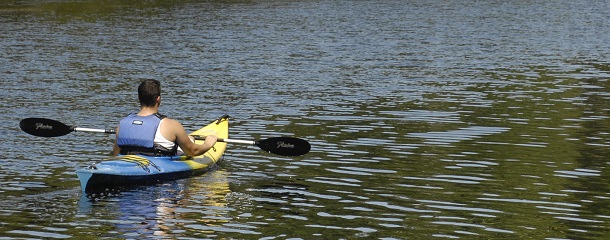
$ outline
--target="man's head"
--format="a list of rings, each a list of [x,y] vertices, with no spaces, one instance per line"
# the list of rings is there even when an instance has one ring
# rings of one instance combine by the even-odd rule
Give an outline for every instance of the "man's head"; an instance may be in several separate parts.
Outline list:
[[[150,79],[146,79],[139,85],[138,90],[138,96],[141,106],[146,107],[150,107],[154,106],[157,102],[158,97],[160,97],[160,83],[158,80]]]

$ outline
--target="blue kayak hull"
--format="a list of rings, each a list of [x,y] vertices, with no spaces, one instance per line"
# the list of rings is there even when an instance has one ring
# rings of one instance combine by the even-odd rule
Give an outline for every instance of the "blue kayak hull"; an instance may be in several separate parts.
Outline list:
[[[196,168],[190,167],[196,163],[193,159],[175,157],[151,157],[131,155],[126,155],[110,159],[91,165],[90,167],[77,170],[76,173],[81,183],[82,192],[89,193],[103,191],[123,187],[137,185],[147,185],[189,177],[202,174],[208,171],[215,166],[215,162],[211,161]]]

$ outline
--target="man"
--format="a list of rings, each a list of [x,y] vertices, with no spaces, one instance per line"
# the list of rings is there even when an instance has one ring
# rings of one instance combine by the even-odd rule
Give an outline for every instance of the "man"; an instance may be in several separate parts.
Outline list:
[[[138,88],[138,97],[141,107],[138,113],[133,113],[122,120],[116,130],[116,138],[113,150],[113,155],[124,154],[138,154],[156,156],[171,156],[185,154],[192,156],[200,155],[206,152],[213,147],[217,140],[217,136],[211,135],[206,137],[204,143],[200,145],[194,143],[192,138],[188,136],[183,127],[179,122],[158,113],[160,102],[160,81],[149,79],[143,81]]]

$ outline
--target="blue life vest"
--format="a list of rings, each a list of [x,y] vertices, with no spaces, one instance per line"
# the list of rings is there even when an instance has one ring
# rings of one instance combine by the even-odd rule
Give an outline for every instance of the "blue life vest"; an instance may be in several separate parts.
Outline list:
[[[148,116],[140,116],[134,113],[132,113],[120,121],[119,126],[119,132],[117,138],[117,145],[121,150],[121,154],[132,154],[155,155],[157,156],[176,155],[176,149],[157,149],[154,143],[155,135],[161,120],[167,116],[156,113]]]

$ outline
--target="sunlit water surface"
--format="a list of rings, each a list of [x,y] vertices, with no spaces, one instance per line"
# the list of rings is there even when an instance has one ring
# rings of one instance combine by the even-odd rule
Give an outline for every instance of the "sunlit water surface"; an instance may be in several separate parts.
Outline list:
[[[110,1],[0,1],[0,134],[5,157],[0,162],[0,235],[4,238],[111,238],[308,239],[507,239],[601,239],[610,232],[610,47],[610,8],[607,1],[168,1]],[[251,140],[279,136],[293,136],[309,140],[313,151],[302,157],[284,157],[266,153],[253,146],[231,145],[216,170],[201,176],[127,190],[92,199],[82,196],[74,171],[108,155],[113,136],[91,133],[73,133],[60,138],[44,139],[22,133],[17,123],[25,117],[44,117],[83,127],[113,128],[124,115],[137,109],[135,87],[144,78],[155,78],[163,81],[162,112],[181,121],[190,132],[223,114],[232,115],[231,138]]]

